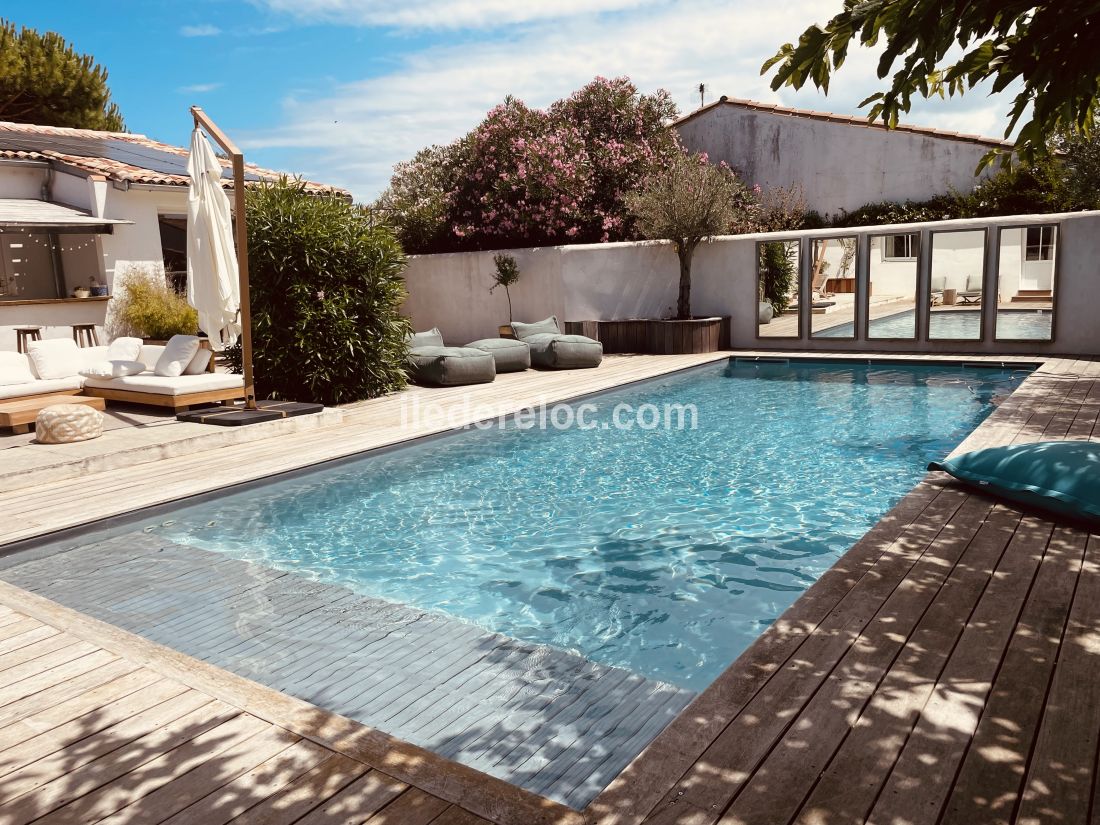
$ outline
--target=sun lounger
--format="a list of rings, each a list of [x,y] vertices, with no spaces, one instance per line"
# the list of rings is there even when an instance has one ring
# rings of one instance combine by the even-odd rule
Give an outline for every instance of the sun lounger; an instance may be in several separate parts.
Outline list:
[[[596,368],[602,361],[603,347],[600,342],[586,336],[561,334],[559,323],[554,315],[542,321],[535,323],[512,322],[511,327],[516,338],[529,346],[532,366],[550,369]]]
[[[982,291],[983,281],[981,276],[968,275],[966,281],[966,289],[957,293],[957,297],[960,303],[965,304],[980,304],[982,299],[983,289]]]
[[[946,276],[932,276],[931,280],[930,301],[930,306],[936,306],[943,303],[943,294],[946,287]]]

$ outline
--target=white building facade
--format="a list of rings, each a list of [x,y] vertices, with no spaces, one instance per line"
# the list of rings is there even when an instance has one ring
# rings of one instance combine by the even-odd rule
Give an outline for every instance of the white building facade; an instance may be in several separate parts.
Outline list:
[[[135,135],[0,122],[0,351],[17,348],[16,328],[38,326],[43,338],[71,336],[73,324],[94,324],[102,338],[109,323],[111,304],[119,279],[129,271],[157,274],[181,288],[186,268],[187,150]],[[275,179],[279,173],[249,165],[245,171],[249,182]],[[348,197],[345,191],[307,182],[307,189]],[[232,185],[228,166],[224,184]]]
[[[971,191],[978,179],[974,174],[983,156],[991,150],[1011,145],[1001,140],[903,124],[891,130],[863,118],[801,110],[724,97],[685,116],[673,125],[684,147],[693,152],[705,152],[712,162],[726,162],[747,183],[767,188],[800,186],[810,209],[825,215],[838,215],[871,203],[886,201],[924,200],[951,190]]]

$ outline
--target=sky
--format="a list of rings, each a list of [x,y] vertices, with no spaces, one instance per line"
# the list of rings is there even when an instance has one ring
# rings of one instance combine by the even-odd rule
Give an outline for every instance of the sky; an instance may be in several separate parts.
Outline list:
[[[706,84],[706,103],[721,95],[857,115],[861,99],[881,88],[872,51],[854,48],[827,97],[811,89],[771,91],[760,64],[812,23],[823,22],[842,8],[841,0],[790,0],[768,3],[757,0],[239,0],[69,0],[32,3],[0,0],[0,16],[22,26],[57,31],[108,69],[110,87],[131,131],[182,146],[189,142],[189,105],[200,104],[244,150],[248,161],[350,189],[357,200],[372,201],[386,186],[393,166],[429,144],[450,142],[475,126],[489,109],[509,93],[536,107],[545,106],[599,76],[629,76],[642,91],[669,90],[684,115],[699,106],[698,84]],[[907,123],[1001,137],[1011,95],[991,97],[978,90],[956,99],[916,101]]]

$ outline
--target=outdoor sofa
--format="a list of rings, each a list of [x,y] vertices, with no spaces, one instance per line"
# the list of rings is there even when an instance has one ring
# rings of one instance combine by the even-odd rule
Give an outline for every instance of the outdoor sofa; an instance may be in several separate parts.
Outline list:
[[[82,394],[116,401],[167,407],[180,410],[196,405],[244,398],[243,378],[237,375],[214,372],[213,352],[204,348],[197,336],[175,336],[165,345],[148,345],[138,338],[118,338],[108,346],[79,348],[72,339],[48,339],[30,342],[27,353],[0,352],[0,401]]]
[[[530,367],[530,350],[524,342],[508,339],[480,339],[462,347],[445,347],[443,336],[436,327],[426,332],[414,333],[408,337],[409,353],[407,359],[410,377],[416,383],[437,386],[455,386],[492,382],[498,373],[521,371]]]
[[[586,336],[562,334],[556,317],[552,316],[542,321],[534,323],[511,322],[511,328],[516,338],[529,346],[532,366],[550,369],[594,368],[600,365],[603,355],[603,347],[600,342]]]

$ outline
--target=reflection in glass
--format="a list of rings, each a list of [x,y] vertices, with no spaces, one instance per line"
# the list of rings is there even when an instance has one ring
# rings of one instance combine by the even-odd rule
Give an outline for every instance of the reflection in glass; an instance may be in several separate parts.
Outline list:
[[[1045,225],[1002,229],[999,238],[997,297],[996,336],[997,340],[1023,340],[1052,341],[1052,330],[1057,227]]]
[[[759,298],[758,333],[759,337],[782,338],[799,338],[798,306],[799,288],[799,241],[774,241],[758,244],[758,294]]]
[[[842,339],[855,339],[856,278],[855,265],[857,243],[855,237],[826,239],[815,239],[812,244],[811,286],[813,299],[811,313],[811,337],[824,337]]]
[[[980,340],[982,336],[981,325],[981,308],[984,296],[985,230],[966,230],[933,233],[931,254],[929,340]]]
[[[870,241],[868,304],[868,339],[915,339],[917,335],[917,308],[919,233],[905,233],[901,234],[873,236]]]

